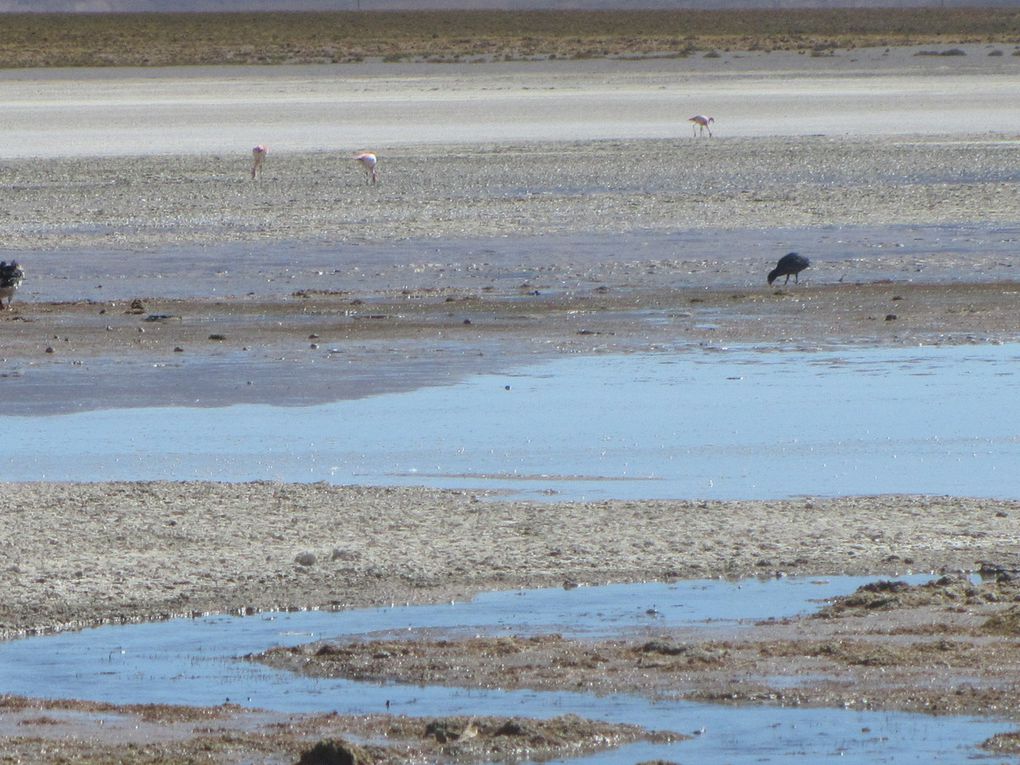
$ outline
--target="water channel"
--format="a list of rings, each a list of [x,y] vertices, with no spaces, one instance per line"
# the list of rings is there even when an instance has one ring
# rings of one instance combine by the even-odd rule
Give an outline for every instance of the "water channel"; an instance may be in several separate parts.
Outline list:
[[[376,484],[413,484],[480,489],[538,498],[753,498],[899,492],[1020,498],[1020,428],[1009,416],[1020,388],[1016,372],[1020,346],[1006,345],[797,351],[709,348],[679,354],[567,359],[444,386],[309,407],[139,408],[32,417],[1,417],[0,466],[9,480],[261,479]],[[586,694],[487,691],[311,680],[235,659],[248,652],[339,635],[392,635],[429,627],[464,634],[554,631],[585,637],[641,633],[667,626],[739,629],[740,621],[796,613],[860,584],[860,580],[837,578],[828,581],[698,582],[487,594],[469,603],[345,612],[228,616],[89,630],[0,644],[0,692],[119,701],[219,704],[225,700],[285,711],[383,711],[425,715],[471,713],[551,716],[568,712],[684,732],[705,728],[707,734],[671,747],[640,745],[573,762],[622,765],[653,758],[702,763],[815,762],[838,758],[843,763],[971,762],[982,757],[975,744],[1010,725],[997,721],[847,710],[726,707]]]
[[[991,735],[1011,729],[1008,722],[858,710],[723,706],[625,696],[596,696],[579,693],[486,690],[369,683],[300,677],[236,658],[269,647],[351,636],[383,638],[404,637],[421,628],[451,636],[557,633],[584,639],[654,635],[666,628],[736,632],[751,620],[795,615],[815,609],[822,600],[855,590],[866,578],[836,577],[823,579],[704,581],[489,593],[468,602],[433,606],[396,607],[339,612],[304,612],[230,616],[100,628],[0,644],[4,691],[28,695],[132,703],[218,704],[228,701],[278,711],[360,714],[389,712],[425,716],[486,714],[549,717],[571,713],[593,718],[640,724],[652,729],[704,734],[672,745],[640,743],[570,763],[621,765],[652,759],[732,765],[839,760],[843,763],[963,763],[984,759],[975,745]],[[915,584],[925,577],[904,577]]]

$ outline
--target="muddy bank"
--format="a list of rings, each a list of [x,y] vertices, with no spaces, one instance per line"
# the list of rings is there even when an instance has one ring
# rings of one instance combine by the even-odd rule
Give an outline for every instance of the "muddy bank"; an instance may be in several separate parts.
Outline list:
[[[450,638],[428,634],[405,640],[322,641],[295,647],[270,649],[249,659],[315,677],[339,677],[361,681],[451,685],[459,687],[509,688],[639,694],[656,700],[683,699],[716,703],[840,707],[848,709],[895,710],[938,715],[982,715],[1020,720],[1020,686],[1014,680],[1020,657],[1015,638],[1020,617],[1020,593],[1015,572],[985,563],[981,582],[949,575],[920,586],[887,580],[864,586],[852,595],[837,598],[815,613],[794,619],[770,620],[737,628],[723,640],[709,630],[653,628],[638,638],[602,641],[566,639],[558,635]],[[1003,734],[986,741],[983,748],[1000,753],[1019,753],[1016,734]]]
[[[658,699],[897,710],[933,714],[982,715],[1020,719],[1020,686],[1012,680],[1020,661],[1016,638],[1020,592],[1012,573],[997,579],[999,567],[987,566],[988,579],[977,584],[958,576],[945,576],[923,586],[883,580],[830,603],[815,614],[794,619],[771,620],[734,629],[728,638],[700,637],[696,628],[673,630],[653,627],[639,638],[604,641],[572,640],[553,635],[441,639],[428,635],[406,640],[322,642],[272,650],[249,658],[311,676],[338,677],[373,682],[396,681],[413,684],[585,691],[598,694],[631,693]]]
[[[21,763],[154,763],[199,762],[299,763],[313,765],[348,762],[352,765],[395,765],[409,761],[458,762],[560,758],[608,750],[643,739],[662,743],[684,740],[684,734],[643,730],[638,726],[592,721],[569,715],[547,720],[487,717],[412,718],[394,715],[290,715],[246,709],[234,704],[202,709],[161,705],[120,705],[75,701],[43,701],[0,695],[0,719],[5,755]]]
[[[139,406],[223,406],[240,403],[308,405],[454,382],[472,374],[505,372],[516,366],[578,354],[679,353],[698,348],[744,344],[767,351],[823,349],[841,345],[896,346],[1015,342],[1020,336],[1016,282],[918,284],[890,282],[813,285],[805,271],[805,284],[744,289],[662,288],[618,274],[610,281],[588,280],[564,291],[549,273],[508,286],[408,290],[373,298],[343,291],[298,290],[286,299],[148,300],[68,303],[18,303],[0,316],[5,340],[0,376],[8,394],[6,414],[37,414]],[[661,264],[653,273],[664,282],[684,280],[682,264]]]

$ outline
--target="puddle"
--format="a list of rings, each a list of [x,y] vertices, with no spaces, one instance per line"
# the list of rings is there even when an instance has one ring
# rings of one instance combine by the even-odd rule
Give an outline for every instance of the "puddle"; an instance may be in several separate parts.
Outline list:
[[[560,499],[656,498],[763,499],[803,495],[918,493],[1020,498],[1020,429],[1001,412],[1011,411],[1020,393],[1020,345],[784,352],[714,348],[671,354],[568,358],[503,374],[472,377],[458,384],[305,407],[247,405],[213,408],[139,408],[32,417],[0,417],[5,436],[0,446],[0,466],[7,480],[267,480],[484,489]]]
[[[425,716],[471,714],[549,717],[569,713],[683,732],[706,730],[694,740],[670,745],[641,744],[573,762],[622,765],[653,758],[702,763],[816,762],[833,756],[852,763],[962,762],[981,755],[972,747],[991,735],[1010,729],[1007,723],[977,719],[844,710],[722,706],[668,701],[651,702],[634,696],[597,697],[578,693],[482,690],[365,683],[298,676],[234,659],[245,653],[344,635],[394,637],[419,629],[440,630],[449,635],[559,633],[569,636],[593,638],[649,634],[666,627],[700,630],[739,629],[741,621],[788,616],[816,609],[820,600],[851,592],[869,578],[836,577],[828,579],[705,581],[490,593],[471,601],[438,606],[399,607],[338,612],[307,612],[215,617],[93,629],[0,644],[0,692],[125,703],[219,704],[226,701],[283,712],[337,712],[348,714],[386,712]],[[927,577],[906,577],[916,584]]]

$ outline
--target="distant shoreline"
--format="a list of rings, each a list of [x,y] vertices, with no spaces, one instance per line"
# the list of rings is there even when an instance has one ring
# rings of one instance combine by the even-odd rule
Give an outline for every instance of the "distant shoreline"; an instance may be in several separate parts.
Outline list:
[[[410,11],[553,11],[614,12],[641,10],[674,11],[738,11],[759,9],[759,0],[618,0],[184,0],[172,3],[173,12],[205,13],[298,12],[331,12],[354,11],[377,12]],[[166,12],[167,0],[0,0],[0,13],[95,13]],[[780,10],[803,10],[915,8],[936,9],[967,7],[1011,7],[1011,0],[987,0],[983,3],[972,0],[786,0]]]
[[[543,10],[428,10],[408,11],[352,10],[283,12],[230,9],[212,13],[205,4],[201,13],[158,12],[158,2],[140,6],[148,12],[80,13],[38,12],[39,8],[60,8],[60,3],[33,4],[31,14],[18,3],[0,3],[5,22],[0,29],[0,68],[141,66],[152,67],[181,65],[350,63],[373,60],[432,63],[617,58],[655,55],[681,58],[718,51],[795,51],[818,55],[862,47],[980,43],[1015,45],[1018,11],[1014,8],[804,8],[788,10]]]

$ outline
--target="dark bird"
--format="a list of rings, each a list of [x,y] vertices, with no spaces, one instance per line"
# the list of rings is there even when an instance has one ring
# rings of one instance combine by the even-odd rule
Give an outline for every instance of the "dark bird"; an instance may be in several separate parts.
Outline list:
[[[24,272],[17,262],[13,261],[9,264],[5,261],[0,261],[0,310],[10,307],[13,299],[13,295],[20,285],[24,277]],[[3,298],[7,298],[7,303],[6,308],[3,304]]]
[[[797,284],[798,280],[798,273],[807,268],[810,264],[808,259],[794,252],[790,252],[779,259],[776,267],[767,276],[769,286],[778,278],[782,276],[786,277],[784,284],[788,284],[789,276],[793,275]]]

